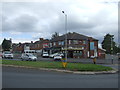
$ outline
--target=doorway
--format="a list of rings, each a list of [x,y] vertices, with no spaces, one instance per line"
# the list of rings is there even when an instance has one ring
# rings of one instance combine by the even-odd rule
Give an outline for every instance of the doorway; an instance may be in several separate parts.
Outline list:
[[[73,58],[73,51],[68,51],[68,56],[69,58]]]

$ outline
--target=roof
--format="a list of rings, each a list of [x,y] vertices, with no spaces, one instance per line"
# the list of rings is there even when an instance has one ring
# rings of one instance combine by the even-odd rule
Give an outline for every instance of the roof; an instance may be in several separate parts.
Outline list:
[[[70,40],[88,40],[89,37],[75,32],[71,33],[69,33],[71,32],[67,33],[67,39]],[[58,41],[66,40],[65,39],[66,34],[64,34],[64,35],[56,37],[52,39],[51,38],[51,42]],[[92,39],[97,40],[97,39],[92,38]]]
[[[41,41],[37,41],[33,44],[37,44],[40,43],[38,44],[42,43],[40,44],[44,43],[48,43],[50,41],[46,39]]]
[[[98,48],[99,50],[106,51],[106,50],[102,48]]]

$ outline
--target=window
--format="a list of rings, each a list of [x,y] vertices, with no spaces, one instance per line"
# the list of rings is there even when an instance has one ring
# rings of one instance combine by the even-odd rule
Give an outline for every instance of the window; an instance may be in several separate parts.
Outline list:
[[[64,41],[63,42],[62,40],[61,45],[64,45]]]
[[[94,42],[90,42],[90,50],[94,50]]]
[[[69,44],[71,44],[71,40],[69,40]]]
[[[78,44],[78,40],[73,40],[74,45],[75,44]]]
[[[39,43],[37,46],[39,47]]]
[[[56,44],[56,42],[53,42],[54,47]]]
[[[60,42],[59,40],[58,45],[61,45],[61,41]]]
[[[50,43],[50,47],[52,47],[52,43]]]
[[[86,41],[83,41],[83,44],[86,44]]]

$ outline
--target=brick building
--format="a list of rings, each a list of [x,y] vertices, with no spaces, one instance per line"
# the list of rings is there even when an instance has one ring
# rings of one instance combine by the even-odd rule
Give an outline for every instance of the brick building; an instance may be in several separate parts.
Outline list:
[[[68,32],[70,33],[67,33],[67,53],[68,57],[73,58],[87,58],[93,56],[99,57],[98,56],[98,40],[91,37],[90,37],[77,33],[73,32],[73,33]],[[50,44],[51,49],[52,47],[52,52],[61,52],[65,53],[66,48],[65,47],[65,38],[66,34],[64,34],[64,35],[56,37],[52,39],[51,38]]]
[[[43,50],[45,48],[49,47],[49,41],[50,40],[41,38],[37,41],[34,42],[34,44],[32,40],[31,43],[24,43],[14,44],[12,45],[14,53],[15,52],[20,52],[20,53],[24,52],[25,48],[28,48],[28,46],[30,50],[37,50],[35,51]]]
[[[49,46],[49,40],[48,39],[40,38],[38,39],[40,40],[33,43],[34,42],[30,42],[34,44],[32,45],[31,45],[30,49],[33,50],[40,50],[44,48],[48,48]]]
[[[101,59],[105,58],[106,54],[105,53],[106,50],[104,49],[98,48],[98,57]]]
[[[91,58],[89,57],[94,56],[100,58],[106,58],[104,57],[105,51],[103,50],[98,48],[98,40],[94,38],[83,35],[75,32],[71,33],[69,33],[71,32],[67,33],[67,53],[68,57],[73,58]],[[34,42],[34,44],[32,40],[30,43],[25,43],[13,44],[13,51],[16,52],[21,52],[21,53],[23,52],[25,47],[27,46],[31,49],[29,50],[44,51],[48,51],[49,54],[56,53],[56,52],[60,52],[65,53],[66,48],[65,44],[65,40],[66,34],[62,34],[64,35],[58,36],[56,37],[51,39],[51,40],[41,38],[37,41]]]

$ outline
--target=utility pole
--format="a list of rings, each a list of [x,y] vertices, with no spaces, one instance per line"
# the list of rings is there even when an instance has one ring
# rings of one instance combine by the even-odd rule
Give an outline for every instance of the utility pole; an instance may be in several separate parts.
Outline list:
[[[65,16],[65,29],[66,33],[65,38],[65,61],[67,64],[67,15],[63,10],[62,12]],[[66,68],[66,65],[65,66]]]

